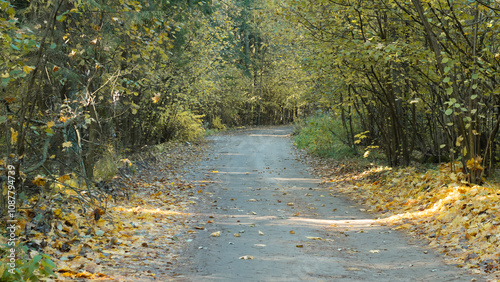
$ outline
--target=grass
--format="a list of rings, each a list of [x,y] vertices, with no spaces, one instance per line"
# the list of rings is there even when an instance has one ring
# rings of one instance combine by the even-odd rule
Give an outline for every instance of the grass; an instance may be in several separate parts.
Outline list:
[[[306,149],[310,153],[317,156],[338,159],[347,158],[351,158],[359,155],[357,149],[349,146],[342,140],[347,140],[347,135],[342,126],[341,121],[325,114],[310,117],[303,121],[297,123],[295,131],[295,144],[300,149]]]

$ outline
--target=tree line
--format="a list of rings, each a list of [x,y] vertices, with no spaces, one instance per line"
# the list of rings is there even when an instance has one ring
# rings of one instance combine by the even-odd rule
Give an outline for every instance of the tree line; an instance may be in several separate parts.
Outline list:
[[[229,0],[225,1],[179,0],[121,0],[99,1],[61,0],[0,0],[0,73],[1,77],[0,138],[1,166],[15,165],[21,192],[34,184],[59,183],[62,177],[69,174],[80,179],[85,186],[92,187],[102,178],[96,166],[101,159],[126,151],[137,151],[144,146],[172,140],[189,140],[201,137],[205,129],[232,126],[287,123],[296,118],[302,106],[297,94],[300,90],[300,71],[288,41],[271,39],[283,31],[275,16],[276,5],[271,1]]]
[[[442,161],[460,162],[462,169],[454,168],[464,179],[478,184],[493,168],[498,156],[497,136],[500,120],[498,105],[500,90],[498,83],[500,62],[499,27],[499,4],[494,1],[440,0],[424,1],[418,0],[406,1],[392,0],[372,1],[332,0],[291,0],[281,6],[281,12],[285,17],[303,28],[305,37],[301,42],[307,54],[304,58],[304,65],[313,81],[308,97],[318,105],[331,110],[339,117],[350,137],[348,141],[351,146],[361,142],[381,147],[390,165],[409,165],[415,153]]]

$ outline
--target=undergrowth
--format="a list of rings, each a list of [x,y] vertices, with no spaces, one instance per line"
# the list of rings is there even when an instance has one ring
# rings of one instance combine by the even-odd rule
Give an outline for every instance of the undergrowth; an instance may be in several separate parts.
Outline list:
[[[307,149],[309,153],[317,156],[340,159],[339,158],[353,157],[359,155],[356,149],[346,145],[347,135],[342,126],[341,121],[328,115],[324,114],[322,115],[312,116],[303,121],[301,121],[296,124],[295,135],[295,144],[300,149]]]

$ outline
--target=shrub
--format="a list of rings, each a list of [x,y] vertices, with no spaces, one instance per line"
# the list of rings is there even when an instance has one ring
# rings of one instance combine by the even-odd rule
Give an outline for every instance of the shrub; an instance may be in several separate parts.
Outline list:
[[[186,141],[197,139],[203,136],[204,130],[202,126],[202,121],[203,115],[195,115],[189,111],[184,111],[175,116],[174,123],[175,123],[176,131],[174,135],[174,139]]]
[[[346,133],[342,126],[341,121],[328,115],[318,115],[307,118],[303,123],[296,126],[300,130],[299,132],[295,131],[295,142],[298,148],[302,148],[306,149],[311,153],[320,156],[325,157],[340,158],[351,157],[357,154],[356,149],[348,146],[342,142],[341,138],[346,139]]]
[[[212,121],[212,129],[216,129],[220,131],[222,131],[226,129],[226,126],[222,123],[222,119],[218,116],[216,116]]]
[[[2,262],[0,265],[0,281],[33,281],[46,280],[43,278],[57,277],[53,270],[57,267],[47,254],[37,254],[31,259],[15,259],[15,268],[11,269],[7,263]],[[26,246],[21,246],[16,248],[16,255],[21,255],[23,258],[28,257],[27,252],[28,250]],[[10,252],[10,247],[6,245],[0,245],[0,253],[5,253]]]
[[[102,158],[97,161],[94,167],[94,174],[96,179],[102,181],[109,181],[117,174],[120,160],[120,156],[114,149],[112,146],[107,146],[103,154]]]
[[[173,140],[180,141],[186,141],[193,140],[199,138],[203,136],[204,130],[202,126],[202,121],[203,115],[196,115],[189,111],[173,112],[167,109],[165,109],[160,118],[157,122],[156,127],[160,136],[159,140],[162,142]]]

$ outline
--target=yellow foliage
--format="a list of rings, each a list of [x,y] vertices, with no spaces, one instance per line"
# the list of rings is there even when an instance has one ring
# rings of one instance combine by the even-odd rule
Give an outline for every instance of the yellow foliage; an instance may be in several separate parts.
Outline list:
[[[414,168],[402,168],[390,173],[385,173],[379,168],[374,168],[356,175],[360,179],[356,179],[355,185],[349,185],[336,187],[342,192],[362,201],[370,212],[376,212],[381,214],[381,224],[396,225],[395,230],[407,230],[424,236],[431,241],[430,245],[447,252],[453,249],[463,249],[456,254],[457,258],[470,267],[480,267],[484,262],[493,257],[500,258],[500,248],[498,248],[498,220],[500,205],[500,196],[497,188],[480,186],[473,186],[462,182],[464,175],[459,170],[452,174],[448,165],[442,165],[440,171],[432,171],[420,172]],[[473,158],[467,162],[467,168],[474,170],[481,170],[481,158]]]
[[[11,139],[10,141],[12,145],[16,143],[17,141],[18,132],[16,131],[12,128],[10,128],[11,132]]]
[[[46,178],[40,175],[37,175],[32,182],[34,184],[37,186],[44,186],[46,182]]]

